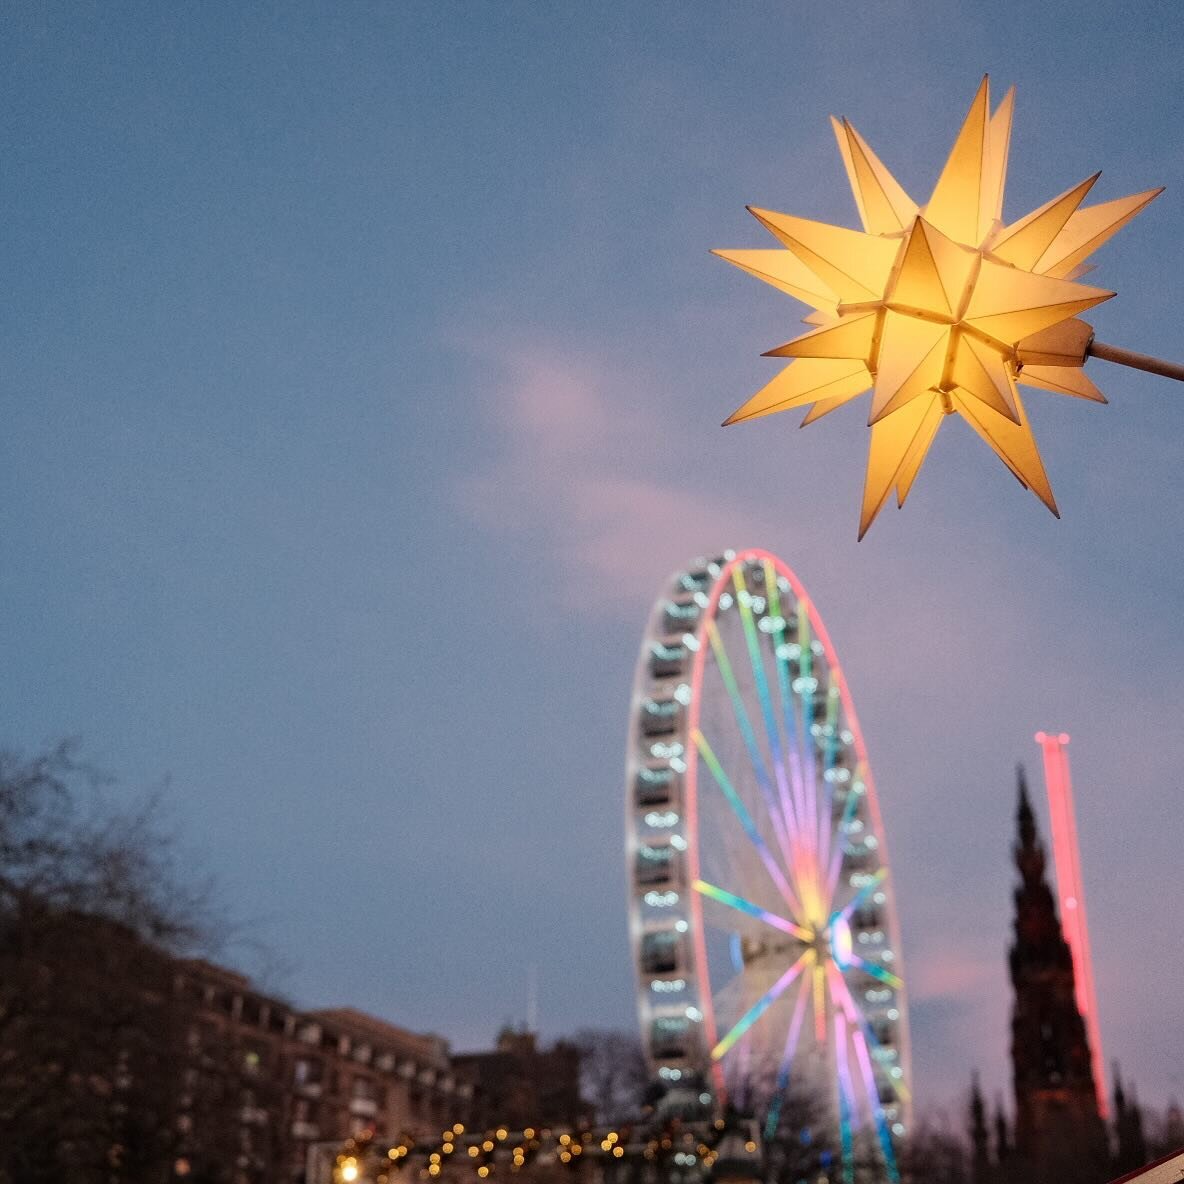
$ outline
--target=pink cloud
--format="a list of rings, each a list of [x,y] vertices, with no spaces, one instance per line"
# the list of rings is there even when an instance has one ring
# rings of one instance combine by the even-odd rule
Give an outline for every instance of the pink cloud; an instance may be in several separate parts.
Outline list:
[[[973,997],[983,984],[998,977],[1000,961],[997,951],[989,950],[990,956],[970,956],[943,943],[943,948],[927,951],[925,955],[911,958],[908,967],[909,991],[914,1000],[919,1000],[952,996]]]
[[[700,553],[759,542],[773,527],[739,499],[731,500],[693,485],[676,430],[642,406],[636,394],[645,381],[615,372],[611,364],[583,359],[560,359],[545,349],[517,349],[494,356],[505,377],[492,396],[501,426],[501,452],[487,470],[465,481],[459,495],[462,506],[485,526],[521,532],[543,532],[550,548],[587,593],[589,578],[605,602],[636,612],[668,572]],[[637,476],[660,469],[663,475]]]

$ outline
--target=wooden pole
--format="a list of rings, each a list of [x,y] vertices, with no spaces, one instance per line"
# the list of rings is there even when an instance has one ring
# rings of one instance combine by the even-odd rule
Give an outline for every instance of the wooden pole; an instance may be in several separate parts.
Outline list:
[[[1168,362],[1154,357],[1092,340],[1087,348],[1087,353],[1100,359],[1174,379],[1180,381],[1184,381],[1184,365]]]

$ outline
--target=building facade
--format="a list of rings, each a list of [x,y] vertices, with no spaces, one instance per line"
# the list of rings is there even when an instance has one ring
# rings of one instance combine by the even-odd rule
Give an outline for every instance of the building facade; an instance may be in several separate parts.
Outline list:
[[[373,1133],[386,1137],[426,1137],[452,1122],[470,1120],[473,1086],[454,1070],[446,1042],[436,1036],[413,1033],[351,1008],[304,1012],[258,990],[245,977],[202,960],[179,963],[174,987],[191,1005],[190,1060],[180,1125],[194,1152],[190,1159],[183,1140],[175,1174],[184,1177],[211,1153],[207,1097],[232,1092],[240,1102],[238,1129],[229,1137],[222,1133],[215,1153],[224,1164],[234,1162],[237,1181],[303,1181],[310,1146]]]
[[[538,1126],[573,1127],[585,1124],[587,1107],[580,1096],[580,1054],[575,1045],[560,1040],[548,1049],[539,1048],[534,1033],[506,1028],[499,1035],[495,1049],[489,1052],[459,1054],[452,1059],[457,1071],[471,1083],[473,1090],[471,1120],[478,1127],[513,1127]]]

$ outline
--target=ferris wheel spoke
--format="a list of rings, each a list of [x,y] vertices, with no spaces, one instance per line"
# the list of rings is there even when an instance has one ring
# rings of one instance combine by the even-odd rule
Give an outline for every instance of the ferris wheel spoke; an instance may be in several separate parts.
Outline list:
[[[868,1041],[876,1042],[869,1025],[857,1006],[837,967],[828,964],[828,979],[831,995],[837,1010],[842,1012],[851,1026],[851,1039],[854,1046],[867,1101],[867,1108],[872,1119],[889,1178],[893,1183],[900,1180],[888,1124],[879,1095],[879,1089],[868,1049]],[[842,1066],[847,1063],[846,1040],[836,1043],[836,1052]],[[847,1082],[849,1088],[851,1080],[848,1067]],[[854,1100],[854,1090],[850,1087],[850,1095]],[[858,1126],[858,1114],[856,1110],[855,1117]]]
[[[777,1088],[774,1094],[765,1126],[765,1140],[772,1140],[779,1124],[781,1112],[790,1081],[790,1069],[800,1037],[810,992],[804,979],[794,1006],[786,1041],[776,1080]]]
[[[862,1038],[868,1026],[865,1018],[856,1004],[838,968],[831,963],[827,968],[828,972],[828,984],[832,1000],[837,1011],[842,1013],[852,1028],[853,1034]],[[860,1065],[863,1081],[869,1100],[869,1106],[873,1115],[878,1105],[878,1094],[874,1075],[872,1071],[869,1058],[866,1062],[861,1060]],[[854,1090],[850,1093],[854,1099]]]
[[[802,738],[808,740],[808,728],[804,719],[799,727],[794,695],[792,691],[785,633],[785,620],[780,601],[780,592],[775,571],[767,560],[764,566],[766,588],[774,620],[777,624],[774,634],[776,644],[774,648],[777,670],[779,691],[788,745],[790,773],[797,813],[800,819],[806,818],[804,779],[799,746]]]
[[[889,1126],[879,1096],[867,1046],[862,1030],[855,1030],[854,1039],[857,1056],[868,1087],[868,1098],[881,1149],[890,1180],[898,1182],[899,1176]]]
[[[816,958],[812,971],[815,1038],[820,1046],[826,1041],[826,994],[825,973],[823,965]]]
[[[876,1136],[890,1181],[900,1180],[900,1170],[897,1166],[892,1137],[880,1098],[880,1090],[868,1049],[869,1043],[877,1048],[881,1046],[865,1017],[861,1013],[848,987],[836,970],[832,993],[852,1024],[852,1040],[867,1094],[869,1110],[876,1129]],[[889,1078],[889,1086],[902,1102],[908,1102],[908,1089],[899,1081]]]
[[[797,960],[712,1049],[711,1056],[714,1061],[719,1061],[756,1022],[801,973],[808,961],[817,959],[813,947],[806,949]]]
[[[692,738],[700,755],[710,770],[714,779],[727,800],[750,842],[757,851],[766,870],[788,904],[795,913],[802,913],[802,908],[799,899],[773,856],[747,808],[731,782],[706,738],[700,730],[695,730]]]
[[[786,774],[786,760],[780,742],[780,732],[774,716],[772,698],[747,589],[738,568],[733,573],[733,585],[745,635],[746,646],[771,751],[790,850],[786,854],[787,866],[793,876],[807,915],[816,923],[820,923],[827,909],[822,890],[822,863],[819,856],[820,824],[802,788],[802,764],[797,742],[796,710],[787,672],[787,660],[776,651],[783,644],[784,630],[779,633],[781,640],[775,650],[778,672],[778,683],[789,742],[790,776]],[[779,620],[780,603],[774,577],[766,582],[770,608],[775,608]],[[726,662],[727,656],[721,641],[717,649],[717,662]],[[791,801],[790,780],[795,788]],[[802,735],[807,733],[803,724]]]
[[[882,866],[872,877],[870,881],[860,889],[858,893],[840,910],[834,912],[830,918],[829,924],[833,925],[837,920],[847,920],[859,905],[863,903],[886,878],[888,869]]]
[[[834,1042],[839,1088],[839,1121],[842,1167],[845,1184],[852,1184],[854,1177],[853,1128],[858,1125],[858,1110],[849,1066],[847,1029],[841,1012],[837,1010],[834,1019]]]
[[[733,570],[733,583],[740,612],[747,650],[760,704],[772,757],[782,811],[791,848],[796,852],[799,845],[802,821],[797,818],[790,799],[785,760],[780,740],[779,730],[774,714],[772,700],[751,604],[751,597],[739,568]]]
[[[774,799],[769,774],[745,702],[738,686],[725,643],[714,620],[708,623],[708,636],[720,675],[726,688],[736,721],[742,735],[752,766],[754,775],[781,851],[785,865],[791,869],[794,863],[787,820]]]
[[[853,953],[850,957],[850,963],[887,985],[897,989],[903,986],[902,980],[896,975],[873,963],[868,961]]]
[[[808,931],[790,921],[732,893],[702,880],[697,880],[692,884],[695,890],[711,899],[764,922],[806,943],[810,942],[814,936]]]
[[[831,986],[831,992],[837,1006],[841,1006],[851,1024],[857,1031],[861,1040],[865,1041],[865,1046],[877,1049],[884,1048],[853,996],[848,985],[836,968]],[[907,1102],[911,1096],[907,1087],[901,1080],[889,1077],[889,1086],[901,1101]],[[869,1058],[867,1062],[869,1076],[868,1080],[874,1081]],[[878,1107],[878,1091],[875,1101]]]

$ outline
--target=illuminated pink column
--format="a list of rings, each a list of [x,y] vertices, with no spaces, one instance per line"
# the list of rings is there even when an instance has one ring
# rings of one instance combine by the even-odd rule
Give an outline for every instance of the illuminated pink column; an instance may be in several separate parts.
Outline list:
[[[1042,748],[1051,824],[1052,842],[1063,932],[1071,953],[1074,972],[1076,1003],[1084,1022],[1091,1051],[1092,1069],[1099,1112],[1104,1119],[1109,1116],[1093,973],[1067,751],[1070,735],[1039,732],[1035,738]]]

